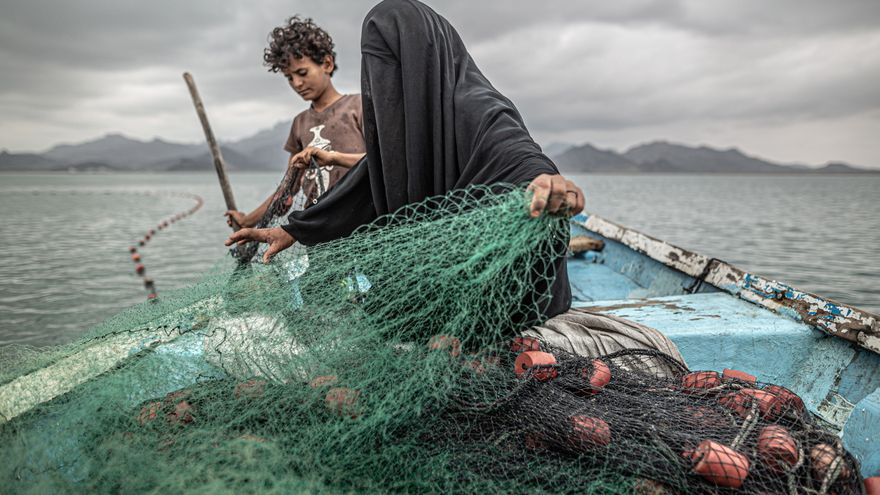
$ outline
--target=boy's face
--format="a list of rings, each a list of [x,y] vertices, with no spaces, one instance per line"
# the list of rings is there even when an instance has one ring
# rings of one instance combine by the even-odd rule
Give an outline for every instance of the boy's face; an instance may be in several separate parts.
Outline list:
[[[330,84],[331,76],[334,67],[334,63],[331,57],[326,57],[323,64],[316,64],[311,58],[307,57],[297,58],[292,55],[289,59],[289,64],[284,73],[292,89],[298,93],[305,101],[312,101],[318,99],[325,91]]]

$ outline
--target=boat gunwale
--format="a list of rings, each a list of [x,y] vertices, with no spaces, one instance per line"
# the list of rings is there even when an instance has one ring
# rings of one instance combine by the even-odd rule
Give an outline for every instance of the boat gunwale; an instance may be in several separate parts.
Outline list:
[[[801,322],[825,333],[851,342],[874,353],[880,354],[880,315],[810,293],[741,269],[725,261],[688,250],[593,214],[581,214],[572,219],[572,223],[590,232],[619,243],[672,269],[693,277],[694,281],[690,287],[684,288],[685,292],[696,292],[701,284],[708,284],[748,302],[762,307],[782,316]]]

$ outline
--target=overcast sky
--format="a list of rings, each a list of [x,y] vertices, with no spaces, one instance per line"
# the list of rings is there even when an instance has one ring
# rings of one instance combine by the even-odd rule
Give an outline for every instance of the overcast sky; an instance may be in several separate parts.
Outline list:
[[[428,1],[454,24],[486,76],[518,106],[538,142],[586,142],[620,151],[642,142],[661,139],[692,145],[731,147],[774,161],[816,164],[837,160],[880,168],[880,1],[774,0],[601,1],[507,0]],[[267,72],[261,61],[268,31],[295,12],[311,16],[335,38],[340,68],[333,80],[342,92],[359,92],[359,40],[361,20],[374,2],[325,0],[278,1],[168,0],[137,1],[117,0],[0,0],[0,148],[16,151],[42,151],[59,142],[78,142],[116,131],[135,138],[198,142],[203,137],[180,73],[193,72],[216,133],[222,139],[238,139],[292,117],[306,106],[280,75]]]

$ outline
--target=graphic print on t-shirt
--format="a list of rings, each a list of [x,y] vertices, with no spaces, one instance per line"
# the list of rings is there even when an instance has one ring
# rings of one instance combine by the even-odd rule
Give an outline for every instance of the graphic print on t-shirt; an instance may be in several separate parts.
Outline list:
[[[321,132],[326,126],[322,124],[308,129],[314,135],[308,146],[330,151],[331,149],[331,141],[321,136]],[[320,195],[324,193],[330,181],[330,172],[334,166],[320,166],[321,176],[321,180],[318,181],[319,189],[318,194]],[[317,176],[316,170],[312,168],[308,168],[305,173],[306,180],[315,181]]]

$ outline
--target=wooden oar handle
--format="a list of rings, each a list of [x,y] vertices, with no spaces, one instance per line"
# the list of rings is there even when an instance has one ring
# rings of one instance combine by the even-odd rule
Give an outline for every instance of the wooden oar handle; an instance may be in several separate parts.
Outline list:
[[[183,77],[188,87],[190,93],[212,155],[215,168],[221,187],[227,210],[238,211],[233,194],[226,171],[220,148],[214,136],[206,114],[205,109],[192,76],[188,72],[184,72]],[[233,230],[237,231],[242,227],[233,219],[231,219]]]

